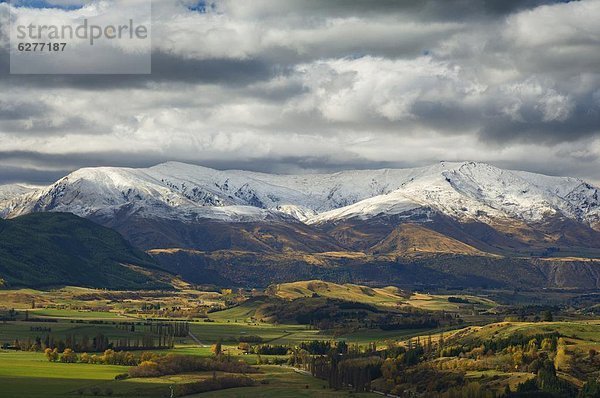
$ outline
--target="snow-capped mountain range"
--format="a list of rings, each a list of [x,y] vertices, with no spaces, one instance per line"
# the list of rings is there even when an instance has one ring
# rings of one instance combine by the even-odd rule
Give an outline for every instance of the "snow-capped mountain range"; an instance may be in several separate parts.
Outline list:
[[[0,185],[0,203],[3,203],[17,197],[36,190],[36,188],[34,187],[18,184],[11,184],[9,185]]]
[[[33,212],[55,211],[70,212],[83,217],[116,217],[126,214],[146,218],[171,219],[186,222],[193,222],[204,219],[237,222],[274,220],[317,224],[351,219],[365,220],[381,216],[401,216],[419,212],[437,212],[461,221],[473,220],[490,224],[498,220],[519,220],[527,223],[543,221],[547,217],[561,217],[600,229],[600,194],[598,188],[580,179],[567,177],[554,177],[519,171],[504,170],[484,163],[466,162],[444,162],[421,168],[348,171],[331,174],[277,175],[243,171],[221,171],[199,166],[169,162],[143,169],[101,167],[80,169],[47,187],[34,190],[17,186],[0,186],[0,217],[9,218]]]

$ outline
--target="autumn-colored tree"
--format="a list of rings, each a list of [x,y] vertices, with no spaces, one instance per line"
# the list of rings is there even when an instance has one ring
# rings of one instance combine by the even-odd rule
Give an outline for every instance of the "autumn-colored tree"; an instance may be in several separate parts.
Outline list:
[[[542,341],[541,345],[541,349],[547,351],[551,351],[554,349],[554,345],[552,339],[550,338],[544,338]]]
[[[523,365],[523,357],[524,359],[523,352],[520,350],[515,350],[515,351],[512,356],[513,357],[513,361],[515,368],[516,369]]]
[[[249,343],[244,342],[240,342],[238,346],[238,349],[245,352],[249,352],[251,348]]]
[[[55,349],[46,348],[44,351],[44,353],[49,362],[55,362],[57,361],[59,356],[58,351],[55,347]]]
[[[211,346],[211,351],[215,356],[219,356],[222,352],[222,345],[220,341],[217,342]]]
[[[71,349],[70,348],[66,348],[63,352],[61,358],[60,356],[60,361],[64,363],[74,363],[78,361],[78,357],[76,353]]]
[[[158,355],[152,352],[150,352],[144,351],[140,356],[140,362],[149,361],[153,361],[157,356]]]
[[[570,369],[571,356],[567,353],[566,345],[560,343],[557,348],[557,352],[554,361],[554,365],[557,370],[564,371]]]

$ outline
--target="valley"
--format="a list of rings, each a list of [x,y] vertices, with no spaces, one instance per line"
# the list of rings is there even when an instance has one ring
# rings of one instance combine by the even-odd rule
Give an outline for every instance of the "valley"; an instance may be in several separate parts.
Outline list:
[[[170,396],[172,387],[176,396],[231,396],[258,397],[270,394],[281,396],[347,396],[350,390],[356,396],[376,396],[366,391],[374,390],[404,396],[408,390],[417,396],[447,397],[463,388],[500,396],[508,390],[537,389],[536,376],[549,360],[556,369],[554,383],[566,391],[581,389],[598,370],[593,353],[600,348],[600,322],[597,318],[599,295],[581,292],[545,292],[544,301],[534,305],[526,292],[484,291],[433,293],[404,290],[394,287],[371,288],[366,286],[311,280],[270,285],[267,289],[195,288],[189,285],[170,290],[125,291],[72,287],[48,290],[21,289],[0,291],[0,360],[0,383],[5,394],[34,397],[41,393],[49,397],[76,396],[96,396],[149,397]],[[332,369],[331,352],[339,352],[343,360]],[[352,374],[343,370],[348,366],[356,367]]]
[[[598,227],[598,189],[583,181],[500,169],[479,162],[445,163],[414,169],[351,171],[327,175],[288,176],[212,169],[170,162],[147,169],[94,168],[80,170],[44,188],[4,187],[0,190],[0,385],[9,396],[45,396],[196,397],[329,397],[390,395],[404,397],[596,397],[600,365],[596,354],[600,340],[600,231]]]

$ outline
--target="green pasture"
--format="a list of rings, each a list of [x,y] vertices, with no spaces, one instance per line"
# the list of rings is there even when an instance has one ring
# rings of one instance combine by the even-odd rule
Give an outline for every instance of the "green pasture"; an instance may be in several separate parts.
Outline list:
[[[44,397],[48,398],[69,397],[94,397],[93,390],[97,388],[98,396],[110,396],[131,397],[157,397],[168,396],[170,386],[180,383],[192,382],[212,377],[212,372],[206,372],[150,378],[127,379],[118,381],[113,379],[116,375],[127,372],[128,368],[123,366],[55,363],[48,362],[42,353],[0,351],[0,389],[2,396],[11,397],[34,398]],[[324,388],[326,383],[309,375],[298,373],[291,368],[284,366],[264,365],[259,367],[261,373],[251,375],[257,381],[257,385],[253,387],[231,389],[189,396],[196,397],[336,397],[348,396],[348,391],[334,391]],[[376,396],[372,394],[355,394],[355,396],[365,397]],[[219,372],[217,376],[223,375]]]
[[[262,338],[263,343],[285,344],[302,341],[320,339],[331,339],[330,335],[323,335],[317,330],[310,330],[304,325],[278,325],[262,323],[256,323],[252,324],[231,322],[227,323],[215,322],[196,322],[190,325],[190,332],[199,340],[205,344],[210,344],[220,340],[224,342],[237,342],[241,338],[249,336],[258,336]]]
[[[29,339],[33,340],[37,337],[43,338],[47,335],[51,336],[56,340],[61,339],[65,339],[67,335],[73,335],[77,340],[81,340],[85,336],[91,339],[100,333],[111,339],[123,339],[128,337],[133,339],[144,335],[143,328],[138,328],[136,332],[132,332],[119,329],[111,323],[98,324],[82,323],[72,322],[68,320],[61,320],[57,322],[36,322],[16,321],[0,322],[0,344],[5,343],[12,343],[17,339],[21,341],[25,341]],[[36,330],[37,328],[49,328],[51,332]]]
[[[43,354],[17,351],[0,351],[0,390],[4,396],[9,397],[35,398],[44,397],[52,398],[75,395],[77,389],[105,385],[112,382],[117,374],[126,372],[128,367],[105,365],[101,366],[85,364],[74,364],[52,363],[48,362]]]
[[[269,384],[259,384],[253,387],[236,388],[232,389],[216,391],[200,394],[190,395],[189,398],[270,398],[274,397],[281,398],[324,398],[349,397],[348,391],[335,391],[325,388],[327,384],[326,382],[307,375],[296,372],[292,369],[287,367],[266,365],[259,367],[262,373],[252,377]],[[377,397],[378,395],[370,393],[363,393],[359,394],[351,394],[355,397]]]
[[[122,321],[128,319],[117,313],[111,312],[77,310],[59,309],[46,308],[42,309],[38,309],[28,310],[29,316],[53,318],[77,319],[94,320],[117,320]]]

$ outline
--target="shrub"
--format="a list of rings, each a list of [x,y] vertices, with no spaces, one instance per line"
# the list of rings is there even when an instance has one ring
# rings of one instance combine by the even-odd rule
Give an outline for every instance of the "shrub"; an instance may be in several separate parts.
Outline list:
[[[91,363],[91,356],[89,354],[85,353],[84,353],[80,355],[79,361],[82,363]]]
[[[76,353],[71,349],[70,348],[66,348],[63,352],[62,356],[60,357],[60,361],[64,363],[75,363],[78,361],[78,357]]]
[[[130,377],[153,377],[160,376],[161,374],[157,363],[152,361],[144,361],[137,366],[131,369],[129,373]]]
[[[55,347],[55,349],[46,348],[44,352],[45,355],[48,360],[48,361],[55,362],[57,361],[59,356],[58,351]]]

